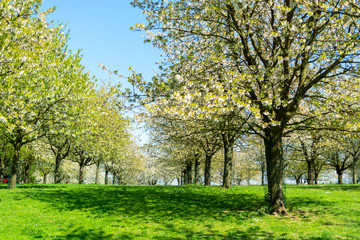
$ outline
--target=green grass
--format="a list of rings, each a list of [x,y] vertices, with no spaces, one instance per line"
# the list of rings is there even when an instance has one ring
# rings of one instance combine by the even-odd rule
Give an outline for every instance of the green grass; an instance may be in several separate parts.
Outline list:
[[[142,186],[46,185],[25,185],[13,190],[8,190],[3,184],[0,188],[0,239],[113,239],[313,239],[360,239],[360,186],[351,185],[339,186],[286,186],[286,197],[291,217],[278,217],[264,214],[264,189],[260,186],[238,187],[228,190],[224,190],[218,187],[188,186],[184,187],[174,186],[156,186],[152,187]]]

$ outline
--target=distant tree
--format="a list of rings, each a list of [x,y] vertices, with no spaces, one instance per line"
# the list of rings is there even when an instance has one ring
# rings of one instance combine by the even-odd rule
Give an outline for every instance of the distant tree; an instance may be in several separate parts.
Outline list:
[[[359,164],[358,163],[360,159],[360,135],[358,134],[348,134],[344,136],[344,142],[346,145],[346,151],[351,155],[352,161],[352,180],[354,184],[357,184],[359,180],[358,179],[357,169]]]
[[[343,174],[345,171],[346,170],[352,166],[352,164],[350,160],[350,155],[347,153],[342,152],[340,149],[334,149],[329,152],[328,159],[328,164],[335,170],[337,175],[338,175],[338,184],[343,184]]]
[[[321,132],[315,133],[313,132],[306,136],[307,135],[300,135],[298,139],[300,143],[300,148],[303,154],[303,158],[304,158],[307,164],[307,181],[309,185],[310,185],[314,184],[314,180],[317,184],[317,177],[314,175],[318,176],[321,169],[321,155],[320,157],[322,145],[321,144],[322,133]]]
[[[44,159],[38,159],[37,164],[38,172],[39,170],[40,174],[43,178],[43,184],[47,184],[47,180],[49,175],[54,171],[55,165],[51,160],[50,158],[46,158]]]

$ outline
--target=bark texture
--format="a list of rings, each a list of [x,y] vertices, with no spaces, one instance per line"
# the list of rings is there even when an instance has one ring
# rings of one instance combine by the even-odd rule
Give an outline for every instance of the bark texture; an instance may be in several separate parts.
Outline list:
[[[205,171],[204,176],[205,174],[204,179],[205,177],[204,181],[204,185],[210,185],[211,183],[211,163],[212,157],[211,155],[206,153],[205,158]]]
[[[225,133],[226,134],[223,134],[224,154],[224,164],[223,179],[223,183],[222,187],[226,189],[228,189],[232,187],[232,183],[233,159],[233,151],[235,140],[235,138]]]
[[[194,183],[195,185],[199,185],[200,171],[200,157],[201,155],[197,153],[196,153],[194,157],[195,158],[194,165]]]
[[[283,174],[284,168],[283,164],[282,147],[282,136],[283,132],[281,128],[272,127],[274,128],[266,130],[266,136],[264,140],[265,147],[266,161],[267,171],[268,187],[268,191],[270,198],[269,200],[272,207],[272,214],[288,215],[284,202],[283,187]]]

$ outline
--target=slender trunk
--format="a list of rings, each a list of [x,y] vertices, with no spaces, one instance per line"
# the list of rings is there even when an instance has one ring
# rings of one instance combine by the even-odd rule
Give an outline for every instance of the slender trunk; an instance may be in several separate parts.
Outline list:
[[[295,176],[296,184],[297,185],[299,185],[301,182],[302,175],[298,176]]]
[[[319,173],[315,172],[314,177],[314,182],[316,186],[318,183],[318,179]]]
[[[13,160],[11,164],[10,175],[11,175],[10,180],[10,184],[9,188],[12,189],[16,188],[17,174],[17,167],[20,156],[20,150],[22,146],[20,143],[16,143],[18,144],[14,144],[14,151]]]
[[[352,172],[353,184],[357,184],[357,175],[356,164],[357,162],[354,158],[352,166]]]
[[[187,171],[186,167],[183,171],[184,181],[184,185],[187,185],[188,183],[188,178]]]
[[[122,183],[122,181],[121,178],[122,180],[121,176],[118,176],[118,185],[121,185]]]
[[[47,174],[44,173],[43,176],[43,184],[46,184],[47,182]]]
[[[27,164],[25,164],[24,169],[24,181],[22,181],[26,184],[30,183],[29,182],[29,174],[30,166]]]
[[[79,166],[79,177],[78,182],[79,184],[83,184],[84,182],[84,165],[80,163]]]
[[[96,165],[96,173],[95,184],[99,184],[99,173],[100,169],[100,165],[99,161]]]
[[[0,183],[2,183],[5,177],[4,174],[5,176],[5,162],[3,158],[0,158]]]
[[[343,172],[339,172],[337,173],[338,175],[338,184],[343,184],[343,180],[342,182],[343,179],[342,174],[343,176]]]
[[[284,204],[283,187],[283,174],[284,168],[282,152],[282,141],[283,129],[280,127],[271,127],[265,131],[265,139],[264,139],[266,159],[267,172],[268,186],[268,190],[270,197],[270,202],[272,209],[273,214],[277,214],[286,215],[288,214]]]
[[[116,179],[117,174],[113,173],[113,178],[112,185],[115,185]]]
[[[308,170],[308,185],[313,185],[314,181],[314,161],[313,159],[309,159],[307,162]]]
[[[186,172],[187,184],[191,184],[193,183],[192,172],[192,167],[193,169],[192,165],[193,165],[192,161],[189,161],[187,164]]]
[[[0,177],[1,183],[3,181],[4,177],[5,168],[4,167],[4,159],[2,158],[0,158]]]
[[[231,140],[228,134],[223,134],[224,154],[224,165],[223,178],[223,182],[222,187],[226,189],[228,189],[232,187],[232,178],[233,158],[233,154],[234,142],[232,138]]]
[[[178,185],[181,185],[181,178],[177,178]]]
[[[265,183],[265,166],[263,163],[261,166],[261,185],[264,185]]]
[[[108,177],[109,171],[107,170],[105,170],[105,181],[104,179],[105,185],[108,185]]]
[[[54,182],[55,184],[59,184],[61,181],[61,175],[60,168],[62,160],[61,154],[58,153],[56,156],[55,162],[54,177]]]
[[[206,152],[205,161],[205,171],[204,175],[205,175],[204,185],[210,185],[211,181],[211,162],[212,156],[207,153]]]
[[[200,167],[200,163],[199,158],[200,160],[200,154],[195,153],[197,154],[195,154],[195,159],[194,174],[194,183],[195,185],[199,185],[199,181]]]

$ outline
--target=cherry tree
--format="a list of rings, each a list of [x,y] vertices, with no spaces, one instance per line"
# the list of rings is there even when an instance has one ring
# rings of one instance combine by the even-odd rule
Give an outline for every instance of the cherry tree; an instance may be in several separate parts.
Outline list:
[[[260,0],[242,1],[230,0],[220,1],[216,0],[198,1],[135,0],[131,4],[142,9],[147,19],[147,24],[137,24],[135,28],[148,31],[148,39],[154,46],[163,50],[165,58],[162,65],[164,75],[149,86],[153,95],[159,92],[166,94],[166,90],[174,87],[174,82],[178,79],[177,89],[170,94],[184,107],[196,105],[198,97],[204,94],[209,95],[208,107],[218,103],[220,110],[228,110],[226,103],[235,102],[237,107],[232,109],[240,116],[251,116],[247,120],[253,131],[263,138],[265,150],[269,196],[274,214],[287,214],[283,199],[283,176],[284,168],[282,144],[283,136],[290,132],[305,128],[308,121],[330,115],[339,120],[337,127],[355,130],[359,127],[351,121],[342,121],[344,114],[356,112],[358,97],[358,59],[360,34],[358,20],[360,13],[358,0],[307,1],[303,0]],[[175,111],[172,107],[163,111],[172,112],[174,116],[183,117],[186,111]],[[209,109],[201,106],[196,114],[208,115]],[[324,127],[331,127],[322,122]]]
[[[64,121],[72,109],[63,103],[74,101],[89,87],[89,77],[83,73],[83,68],[80,63],[81,58],[77,53],[73,54],[66,49],[68,36],[63,31],[63,26],[50,27],[45,17],[52,9],[46,12],[39,12],[40,0],[33,0],[27,1],[21,0],[19,1],[1,1],[1,6],[0,30],[2,35],[0,60],[1,64],[1,83],[0,122],[3,135],[8,143],[13,144],[13,156],[12,160],[10,188],[16,187],[17,169],[21,150],[23,146],[42,137],[49,129],[52,122]]]

